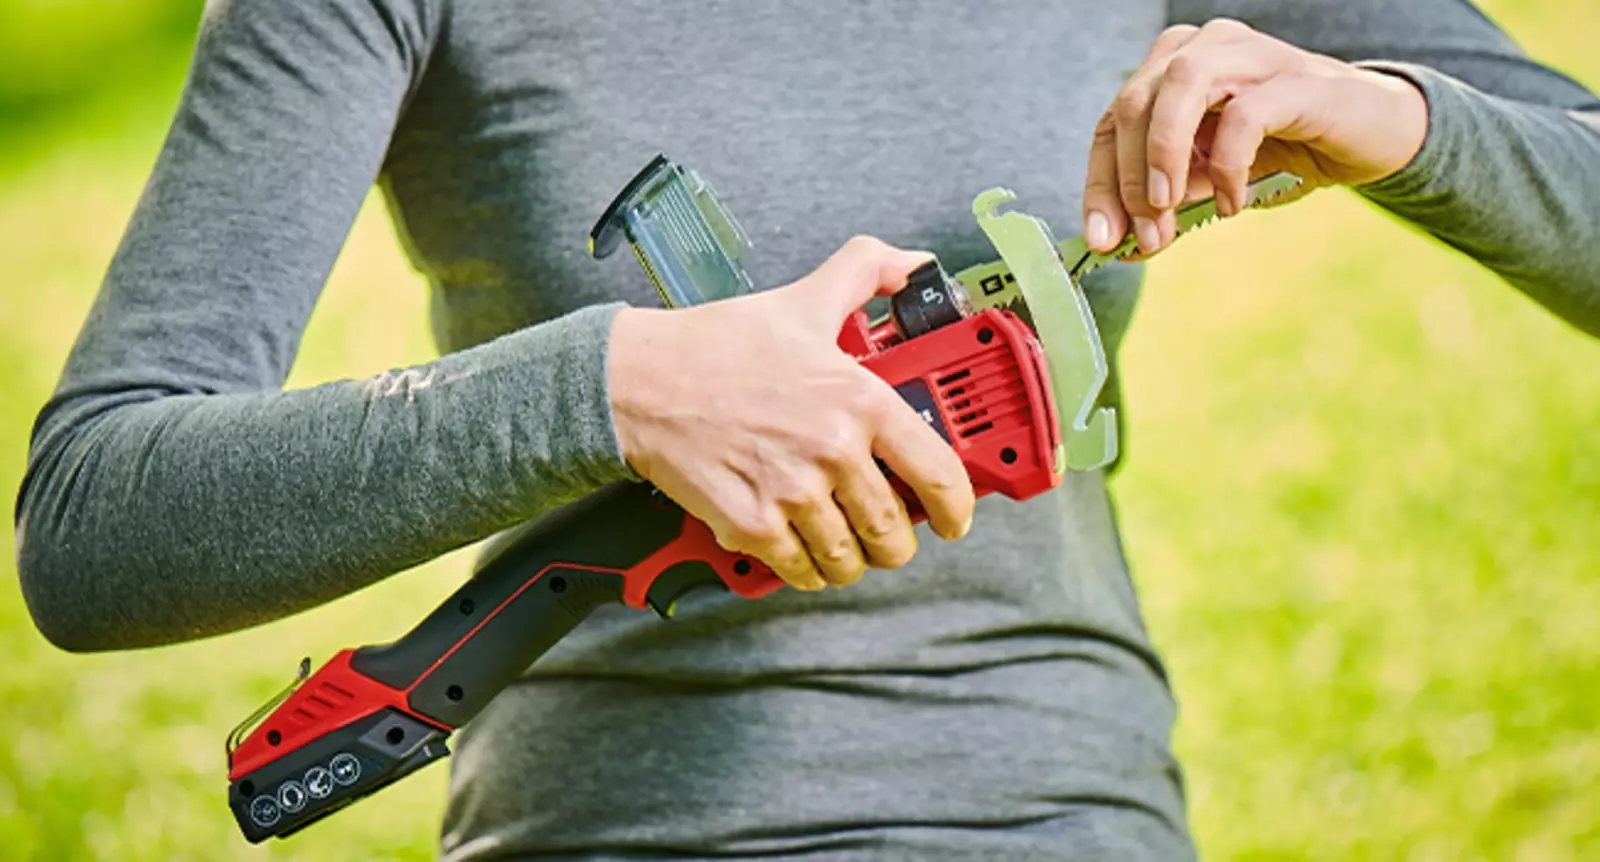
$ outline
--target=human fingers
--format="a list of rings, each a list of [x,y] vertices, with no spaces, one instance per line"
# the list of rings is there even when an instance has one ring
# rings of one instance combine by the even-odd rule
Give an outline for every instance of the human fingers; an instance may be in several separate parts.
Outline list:
[[[827,582],[817,568],[801,538],[781,515],[773,515],[748,522],[729,520],[713,526],[713,534],[720,546],[733,552],[750,554],[768,566],[783,581],[794,588],[806,591],[816,591],[826,588]]]
[[[1118,98],[1097,123],[1089,152],[1088,169],[1083,197],[1085,239],[1091,250],[1105,253],[1119,244],[1130,228],[1127,212],[1123,206],[1118,164],[1119,121],[1118,109],[1123,97],[1119,94]],[[1148,83],[1138,75],[1153,63],[1158,63],[1175,51],[1197,32],[1197,27],[1182,25],[1167,29],[1157,38],[1144,62],[1128,83],[1143,87]]]
[[[1220,19],[1209,23],[1167,60],[1150,111],[1146,146],[1151,206],[1161,210],[1176,205],[1188,196],[1189,174],[1202,121],[1214,106],[1286,71],[1293,65],[1295,52],[1289,46],[1235,21]],[[1218,212],[1225,216],[1237,213],[1243,200],[1224,187],[1217,198]]]
[[[866,555],[867,563],[876,568],[894,569],[909,563],[917,549],[917,542],[904,502],[869,457],[839,476],[834,496],[848,518],[852,529]]]
[[[790,523],[810,556],[815,570],[826,583],[833,586],[844,586],[860,579],[867,567],[863,550],[844,513],[831,495],[825,498],[808,499],[790,515]]]
[[[1116,187],[1120,206],[1131,220],[1132,231],[1144,251],[1153,251],[1160,247],[1160,228],[1156,221],[1173,193],[1168,178],[1149,173],[1147,147],[1150,108],[1160,88],[1163,71],[1169,58],[1199,34],[1195,27],[1171,27],[1157,39],[1146,59],[1124,85],[1112,104],[1110,112],[1115,128]],[[1161,206],[1152,205],[1152,199],[1163,201]]]
[[[1306,90],[1314,86],[1313,81],[1297,78],[1279,77],[1252,88],[1228,102],[1221,110],[1211,150],[1207,171],[1216,189],[1220,212],[1222,199],[1234,201],[1234,212],[1246,203],[1251,171],[1263,143],[1267,138],[1291,131],[1301,120],[1307,97]]]
[[[823,312],[825,324],[836,328],[851,314],[877,295],[892,292],[904,286],[911,272],[932,258],[932,253],[901,249],[874,237],[859,234],[849,240],[810,275],[786,289],[803,291],[805,305]]]
[[[947,442],[904,403],[895,398],[895,403],[883,410],[873,451],[914,493],[928,517],[929,524],[938,535],[948,540],[964,537],[970,528],[975,501],[970,479],[959,457]]]

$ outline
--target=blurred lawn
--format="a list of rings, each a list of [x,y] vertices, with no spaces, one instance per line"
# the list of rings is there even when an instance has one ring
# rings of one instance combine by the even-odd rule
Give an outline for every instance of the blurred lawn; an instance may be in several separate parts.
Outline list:
[[[1123,358],[1134,456],[1115,486],[1150,622],[1172,665],[1183,710],[1179,733],[1201,845],[1210,859],[1578,860],[1600,855],[1600,577],[1600,349],[1469,263],[1388,220],[1345,193],[1324,193],[1298,206],[1210,228],[1159,260]],[[0,857],[15,859],[421,859],[431,857],[447,771],[431,769],[293,840],[250,849],[238,840],[224,805],[222,738],[230,726],[283,684],[300,654],[323,658],[342,645],[387,638],[407,627],[463,574],[469,557],[459,554],[312,613],[226,638],[143,653],[81,657],[60,654],[35,634],[9,572],[0,581]],[[0,229],[11,288],[0,328],[0,488],[19,483],[31,417],[48,393],[158,146],[178,81],[160,63],[155,74],[107,97],[78,99],[31,136],[0,129]],[[363,214],[313,321],[292,384],[366,374],[428,358],[424,286],[398,257],[392,232],[375,204]],[[1600,9],[1592,2],[1501,2],[1488,6],[1526,47],[1593,86],[1600,86]],[[81,84],[66,74],[0,105],[0,118],[30,115],[38,95]],[[0,530],[9,566],[12,535]]]

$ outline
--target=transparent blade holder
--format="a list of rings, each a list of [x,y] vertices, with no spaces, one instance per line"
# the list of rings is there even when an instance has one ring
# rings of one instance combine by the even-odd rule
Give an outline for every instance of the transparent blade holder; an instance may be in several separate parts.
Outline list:
[[[624,236],[665,304],[671,308],[684,308],[752,292],[752,284],[740,261],[751,245],[745,233],[717,197],[714,189],[692,170],[682,168],[659,154],[620,192],[590,233],[589,248],[592,257],[603,258],[614,252]]]

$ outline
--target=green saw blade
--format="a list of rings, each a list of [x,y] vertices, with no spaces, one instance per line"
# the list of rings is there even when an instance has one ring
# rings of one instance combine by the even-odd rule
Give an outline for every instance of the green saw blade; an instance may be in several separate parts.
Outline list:
[[[1057,246],[1063,259],[1073,277],[1080,279],[1109,262],[1124,259],[1138,252],[1136,238],[1130,233],[1114,250],[1103,254],[1091,252],[1082,236],[1073,237]],[[1247,186],[1248,199],[1244,209],[1258,208],[1280,202],[1303,183],[1300,177],[1289,172],[1277,172],[1256,180]],[[1216,220],[1218,216],[1215,197],[1209,197],[1180,207],[1176,213],[1176,237],[1181,237]]]

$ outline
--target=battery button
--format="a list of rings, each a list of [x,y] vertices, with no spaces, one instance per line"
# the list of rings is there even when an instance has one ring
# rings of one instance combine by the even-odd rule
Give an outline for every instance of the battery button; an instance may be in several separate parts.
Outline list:
[[[290,813],[295,813],[304,808],[308,797],[305,787],[299,781],[289,780],[280,785],[277,795],[277,801],[284,811]]]
[[[361,772],[361,763],[354,755],[347,753],[340,753],[334,757],[329,765],[333,779],[340,785],[349,786],[353,784],[359,779]]]
[[[305,773],[303,779],[306,790],[314,799],[323,799],[330,795],[334,787],[334,781],[331,771],[321,766],[314,766]]]
[[[274,825],[280,820],[282,812],[276,799],[270,795],[261,795],[252,800],[249,810],[251,820],[258,826],[265,829]]]

